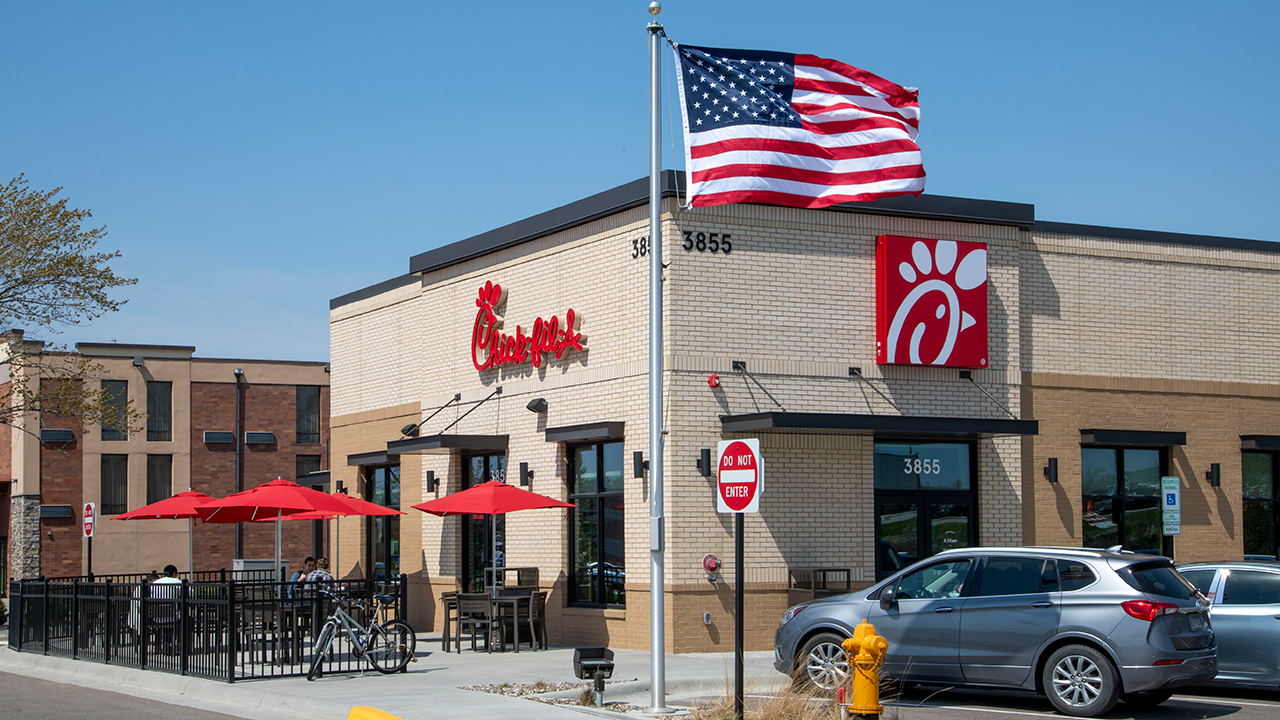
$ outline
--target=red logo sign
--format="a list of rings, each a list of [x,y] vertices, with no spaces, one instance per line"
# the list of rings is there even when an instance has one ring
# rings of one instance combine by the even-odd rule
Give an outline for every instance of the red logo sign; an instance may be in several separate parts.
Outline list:
[[[476,305],[478,309],[475,319],[471,344],[473,364],[477,370],[524,363],[531,360],[535,368],[543,364],[543,353],[553,353],[557,360],[569,349],[583,350],[583,339],[578,330],[582,319],[571,309],[567,310],[563,322],[555,315],[548,320],[538,317],[533,325],[532,332],[527,335],[521,326],[517,326],[515,334],[509,335],[500,331],[503,323],[500,309],[505,304],[506,292],[502,286],[487,281],[480,290]]]
[[[82,516],[83,522],[84,537],[90,538],[94,535],[94,531],[96,526],[96,518],[95,507],[93,503],[85,503],[83,507],[83,512]]]
[[[987,278],[987,252],[985,243],[947,240],[931,240],[886,235],[877,238],[876,259],[877,287],[877,363],[896,364],[984,367],[988,365]]]
[[[718,479],[718,511],[723,512],[758,512],[760,487],[762,478],[762,464],[759,459],[758,440],[721,441],[719,452]]]

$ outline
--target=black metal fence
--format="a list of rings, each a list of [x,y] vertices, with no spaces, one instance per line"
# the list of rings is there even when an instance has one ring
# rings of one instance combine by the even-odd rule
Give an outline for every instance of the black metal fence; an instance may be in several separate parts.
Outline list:
[[[305,675],[313,658],[312,643],[332,608],[332,601],[317,590],[322,587],[370,603],[374,594],[394,595],[397,602],[384,610],[385,618],[405,616],[408,601],[406,575],[392,580],[348,580],[304,584],[259,580],[192,581],[185,579],[174,583],[124,582],[96,577],[23,580],[9,582],[9,647],[13,650],[233,682],[246,679]],[[334,640],[325,672],[356,671],[361,663],[344,640]],[[370,619],[355,607],[350,609],[354,618],[363,623]]]

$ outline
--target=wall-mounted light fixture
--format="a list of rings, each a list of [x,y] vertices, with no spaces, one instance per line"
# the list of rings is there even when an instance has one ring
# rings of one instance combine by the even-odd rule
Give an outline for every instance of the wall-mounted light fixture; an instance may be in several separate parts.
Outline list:
[[[439,483],[435,475],[434,471],[429,470],[426,472],[427,492],[436,492],[438,488]]]
[[[1048,458],[1048,464],[1043,468],[1043,472],[1048,481],[1055,484],[1059,482],[1058,475],[1058,458]]]
[[[1206,479],[1208,480],[1211,487],[1220,487],[1221,482],[1220,473],[1220,463],[1212,463],[1209,470],[1206,473]]]
[[[633,454],[633,477],[639,479],[643,478],[645,472],[649,467],[649,461],[644,459],[642,451],[635,451]]]
[[[548,408],[548,404],[545,398],[536,398],[527,403],[526,408],[530,411],[536,413],[545,413]]]
[[[346,494],[346,490],[344,482],[341,479],[336,482],[336,491],[341,494]]]
[[[234,368],[233,373],[237,380],[243,377],[244,374],[242,369],[238,368]]]
[[[419,433],[419,429],[420,423],[406,425],[400,429],[400,431],[403,437],[417,437]]]
[[[528,462],[521,462],[519,465],[519,481],[521,486],[531,486],[531,484],[534,473],[528,466]]]
[[[699,458],[697,461],[697,467],[701,475],[705,477],[712,477],[711,460],[711,451],[708,447],[700,450]]]

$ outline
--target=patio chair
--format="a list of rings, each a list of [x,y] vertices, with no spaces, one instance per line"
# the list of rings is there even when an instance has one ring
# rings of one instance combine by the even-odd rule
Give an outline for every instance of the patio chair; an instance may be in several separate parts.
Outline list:
[[[492,637],[494,626],[490,596],[486,594],[459,593],[456,597],[457,603],[456,632],[455,634],[457,651],[461,653],[461,639],[463,632],[469,630],[471,638],[472,651],[476,651],[476,636],[478,631],[484,629],[485,648],[487,652],[492,652]]]
[[[548,649],[547,640],[545,618],[546,591],[536,591],[531,594],[529,614],[528,619],[533,648]]]

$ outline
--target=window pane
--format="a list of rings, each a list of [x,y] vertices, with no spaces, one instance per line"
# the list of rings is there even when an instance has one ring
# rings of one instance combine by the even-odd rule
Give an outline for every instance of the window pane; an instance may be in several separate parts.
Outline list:
[[[100,512],[105,515],[117,515],[128,511],[127,492],[127,455],[111,455],[103,454],[101,458],[101,499],[102,507]]]
[[[1110,498],[1096,499],[1084,500],[1083,525],[1083,547],[1106,548],[1118,544],[1118,528],[1113,516],[1113,502]]]
[[[604,484],[602,492],[619,492],[623,491],[624,474],[623,443],[619,442],[603,444],[603,461],[604,467],[603,480]]]
[[[1142,497],[1125,499],[1125,537],[1123,541],[1124,549],[1136,552],[1158,555],[1162,553],[1162,519],[1159,498],[1155,497]]]
[[[321,470],[321,455],[297,455],[295,459],[295,477],[300,484],[305,484],[304,481],[305,476],[313,472],[317,472]]]
[[[1082,495],[1114,495],[1118,494],[1117,471],[1117,451],[1112,449],[1092,448],[1082,448]]]
[[[945,443],[913,443],[875,443],[875,489],[913,490],[917,489],[970,490],[970,448],[967,444]]]
[[[379,467],[373,470],[370,476],[369,501],[375,504],[386,506],[386,487],[387,489],[386,477],[387,469]]]
[[[1192,597],[1194,588],[1182,575],[1178,573],[1168,560],[1157,560],[1132,565],[1117,573],[1125,582],[1136,589],[1148,594],[1183,599]]]
[[[599,603],[596,580],[599,553],[598,540],[598,501],[594,498],[580,498],[575,500],[576,509],[573,513],[574,517],[574,545],[573,552],[575,576],[574,601],[590,603]]]
[[[969,531],[970,515],[969,504],[932,504],[930,508],[931,526],[931,543],[932,555],[942,551],[969,546]]]
[[[1058,565],[1060,584],[1062,592],[1078,590],[1088,586],[1095,582],[1097,578],[1089,566],[1081,563],[1059,560]]]
[[[172,455],[147,455],[147,505],[165,499],[172,495]]]
[[[1037,558],[1007,558],[993,557],[987,559],[982,572],[982,577],[978,590],[979,596],[991,596],[1032,594],[1057,590],[1056,568],[1046,575],[1046,560]],[[1048,565],[1053,566],[1054,561],[1048,561]]]
[[[1202,593],[1208,596],[1214,579],[1216,574],[1216,570],[1204,570],[1181,571],[1182,576]]]
[[[1159,496],[1161,489],[1160,451],[1147,449],[1125,449],[1124,456],[1125,494],[1131,496]]]
[[[893,490],[919,490],[919,477],[917,473],[907,472],[916,458],[912,446],[903,444],[876,443],[874,449],[874,489]]]
[[[602,542],[603,558],[603,583],[604,603],[612,605],[625,605],[624,510],[623,495],[602,496],[600,500],[603,506],[603,538]]]
[[[465,464],[466,466],[465,489],[482,483],[486,481],[486,458],[482,456],[471,457]]]
[[[919,505],[913,504],[882,503],[879,517],[882,551],[890,553],[891,557],[882,560],[881,571],[895,571],[919,559]]]
[[[388,469],[388,478],[387,507],[399,509],[400,505],[400,466],[396,465]]]
[[[599,491],[597,476],[597,446],[592,445],[576,447],[572,449],[572,466],[574,470],[574,493],[595,493]]]
[[[147,441],[172,441],[172,383],[159,381],[147,381]]]
[[[914,599],[934,599],[958,597],[970,565],[970,560],[959,561],[936,564],[908,574],[899,580],[896,597],[903,600]]]
[[[1243,503],[1243,551],[1245,555],[1259,555],[1275,557],[1277,551],[1274,501],[1245,499]]]
[[[127,390],[127,381],[121,380],[102,380],[101,387],[106,394],[105,403],[105,415],[100,437],[104,441],[123,441],[128,439],[126,428]]]
[[[296,386],[296,401],[297,443],[320,443],[320,386]]]
[[[1280,574],[1255,571],[1232,570],[1226,579],[1224,604],[1236,605],[1265,605],[1280,604]]]
[[[1273,462],[1271,453],[1249,453],[1242,453],[1243,487],[1243,494],[1245,498],[1272,498],[1274,490]]]
[[[502,482],[506,482],[506,459],[505,455],[489,456],[488,470],[489,474],[488,480],[492,480]]]

